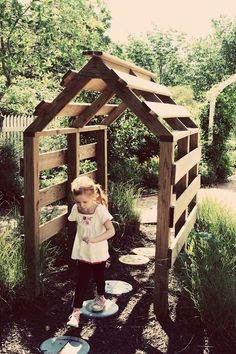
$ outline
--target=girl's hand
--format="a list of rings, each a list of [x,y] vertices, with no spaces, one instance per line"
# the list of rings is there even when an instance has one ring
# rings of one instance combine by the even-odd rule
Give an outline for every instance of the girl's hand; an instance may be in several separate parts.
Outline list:
[[[86,236],[81,239],[88,244],[89,244],[91,240],[90,237]]]
[[[96,241],[92,238],[88,236],[86,236],[81,239],[88,244],[91,243],[95,243]]]

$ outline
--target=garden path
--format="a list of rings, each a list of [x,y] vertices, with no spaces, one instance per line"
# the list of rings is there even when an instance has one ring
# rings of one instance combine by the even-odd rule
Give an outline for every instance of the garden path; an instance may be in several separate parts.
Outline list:
[[[218,184],[213,187],[201,188],[198,194],[198,198],[199,202],[206,198],[215,199],[222,203],[236,214],[236,174],[229,178],[229,182]],[[157,199],[157,195],[153,195],[149,196],[146,196],[139,199],[138,204],[138,208],[141,214],[140,219],[142,224],[155,224],[157,217],[157,206],[158,204]]]

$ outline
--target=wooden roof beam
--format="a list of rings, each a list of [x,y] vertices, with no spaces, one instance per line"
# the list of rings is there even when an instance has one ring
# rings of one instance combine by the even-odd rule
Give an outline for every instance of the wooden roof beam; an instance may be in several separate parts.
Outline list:
[[[165,127],[163,123],[159,121],[158,117],[154,114],[151,114],[151,110],[146,106],[144,106],[137,96],[127,87],[121,84],[117,83],[116,86],[116,93],[118,97],[122,99],[122,101],[126,104],[128,108],[130,108],[137,117],[139,117],[142,122],[157,136],[163,135],[168,136],[172,136],[171,132]]]
[[[86,125],[97,113],[111,98],[115,95],[114,86],[107,86],[106,88],[100,96],[87,108],[77,117],[75,119],[73,123],[73,127],[82,127]]]
[[[152,72],[145,69],[141,68],[133,63],[129,62],[106,53],[101,51],[97,51],[87,50],[89,51],[84,51],[83,54],[88,56],[100,58],[105,64],[108,63],[109,68],[117,68],[123,72],[122,68],[125,68],[129,70],[133,70],[137,72],[138,73],[145,75],[149,77],[154,78],[156,77],[156,74],[152,73]]]
[[[123,101],[117,108],[113,109],[111,113],[106,117],[102,120],[101,124],[109,125],[110,124],[116,121],[123,113],[127,108],[127,106]]]

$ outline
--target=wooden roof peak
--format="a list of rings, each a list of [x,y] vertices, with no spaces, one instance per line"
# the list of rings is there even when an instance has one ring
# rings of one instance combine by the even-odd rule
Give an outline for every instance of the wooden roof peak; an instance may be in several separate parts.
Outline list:
[[[100,51],[86,50],[88,51],[83,51],[83,55],[89,56],[92,57],[99,57],[102,61],[107,62],[111,64],[113,64],[118,67],[119,66],[133,71],[150,77],[150,79],[152,78],[156,78],[156,74],[152,72],[140,67],[133,63],[116,57],[107,53]]]

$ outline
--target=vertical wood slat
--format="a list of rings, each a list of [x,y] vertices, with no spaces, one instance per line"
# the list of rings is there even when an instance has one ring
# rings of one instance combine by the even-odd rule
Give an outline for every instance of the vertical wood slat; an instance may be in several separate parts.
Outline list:
[[[159,187],[160,189],[158,199],[157,233],[156,246],[155,273],[154,300],[154,311],[159,316],[166,316],[168,311],[168,249],[170,233],[169,222],[169,215],[172,196],[171,173],[171,166],[174,161],[174,142],[168,142],[160,141],[160,152],[159,175]]]
[[[188,154],[190,146],[190,139],[188,135],[187,137],[186,137],[182,139],[177,142],[178,148],[178,159]],[[175,186],[175,193],[177,194],[178,198],[186,189],[188,185],[188,173],[186,173],[186,175],[182,177],[180,181]],[[180,223],[184,223],[187,217],[187,210],[185,210],[185,211],[181,217]]]
[[[106,194],[108,188],[107,183],[108,185],[107,178],[107,129],[103,129],[105,130],[97,131],[97,141],[96,152],[97,170],[96,179],[97,177],[97,182],[101,185],[105,192]]]
[[[67,191],[68,199],[68,216],[70,212],[73,204],[73,201],[71,197],[71,183],[75,178],[79,176],[80,172],[79,147],[80,149],[80,134],[78,131],[77,133],[69,134],[67,136],[67,165],[68,167],[67,171],[68,177]],[[71,262],[71,258],[70,257],[76,232],[76,226],[75,222],[68,222],[68,263],[70,266]]]
[[[40,247],[39,232],[39,166],[38,162],[39,150],[39,138],[35,137],[24,137],[24,207],[25,252],[25,254],[28,273],[27,279],[29,283],[28,289],[30,289],[34,297],[40,294],[40,280],[39,276],[40,272],[40,252],[39,245]]]

